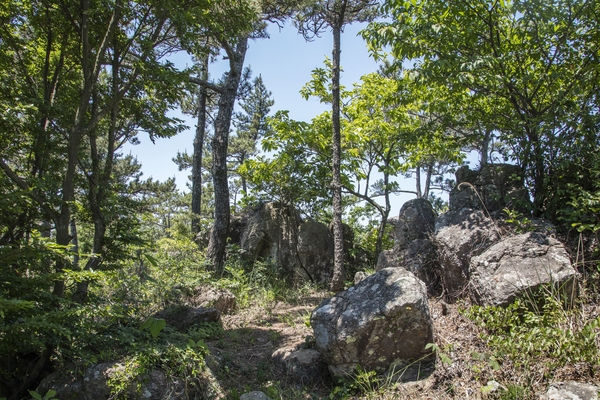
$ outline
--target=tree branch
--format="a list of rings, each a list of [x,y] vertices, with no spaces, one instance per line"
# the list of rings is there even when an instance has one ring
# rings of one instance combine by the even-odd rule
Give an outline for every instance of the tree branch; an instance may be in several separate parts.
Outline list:
[[[23,190],[27,191],[27,195],[37,203],[44,212],[50,219],[56,223],[58,218],[58,214],[47,205],[42,197],[36,192],[21,178],[7,165],[4,159],[0,158],[0,167],[9,178],[19,187]]]
[[[219,94],[223,93],[223,89],[219,86],[204,80],[194,77],[189,77],[189,82],[203,87],[211,90]]]

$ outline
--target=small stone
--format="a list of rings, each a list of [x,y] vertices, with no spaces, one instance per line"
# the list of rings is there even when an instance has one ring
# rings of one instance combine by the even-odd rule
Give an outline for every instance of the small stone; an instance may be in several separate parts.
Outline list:
[[[260,391],[254,391],[247,393],[243,394],[240,396],[240,400],[271,400],[266,394]]]
[[[558,382],[550,384],[547,394],[540,396],[540,400],[598,400],[598,392],[600,391],[600,387],[589,384],[576,382]]]

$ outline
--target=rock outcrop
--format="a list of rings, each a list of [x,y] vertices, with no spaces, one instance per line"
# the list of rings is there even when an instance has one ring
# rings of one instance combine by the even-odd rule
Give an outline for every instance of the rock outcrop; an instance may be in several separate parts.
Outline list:
[[[332,376],[343,377],[355,373],[358,365],[365,369],[398,374],[397,378],[402,374],[404,367],[416,361],[415,365],[428,362],[426,344],[433,341],[433,328],[428,306],[425,284],[412,273],[402,268],[386,268],[371,275],[354,286],[323,302],[311,315],[311,324],[313,328],[317,348],[323,356]]]
[[[442,214],[436,221],[435,237],[438,259],[438,273],[447,298],[455,298],[464,292],[470,277],[469,264],[472,257],[479,254],[501,237],[493,220],[487,217],[483,211],[465,208]]]
[[[431,239],[435,226],[435,213],[429,202],[425,199],[414,199],[405,203],[401,208],[398,219],[394,223],[394,249],[380,253],[376,268],[378,270],[389,267],[400,267],[412,272],[425,282],[429,282],[427,272],[435,257],[435,247]]]
[[[493,214],[507,207],[527,213],[531,209],[528,191],[524,188],[522,172],[519,166],[508,164],[487,164],[478,171],[470,170],[468,166],[463,166],[456,171],[456,187],[450,192],[449,207],[451,211],[466,208],[487,210],[487,214]]]
[[[334,249],[333,236],[326,225],[315,221],[307,221],[299,226],[298,233],[297,252],[300,265],[297,273],[306,280],[322,284],[326,284],[331,280],[333,273],[333,257]]]
[[[299,214],[293,207],[274,203],[266,203],[247,217],[242,218],[244,229],[241,235],[240,246],[252,260],[268,260],[273,263],[281,278],[285,279],[289,282],[296,282],[309,281],[326,284],[330,281],[333,274],[333,236],[327,226],[319,222],[313,221],[303,222]]]
[[[245,229],[241,237],[241,246],[252,259],[269,259],[278,267],[281,277],[292,280],[299,266],[297,254],[298,228],[303,221],[297,211],[292,207],[276,203],[266,203],[253,215],[249,218]]]
[[[511,164],[485,165],[480,171],[472,171],[466,166],[459,168],[456,173],[457,186],[450,194],[450,210],[436,218],[426,199],[416,199],[405,203],[395,224],[394,248],[380,253],[376,269],[399,267],[412,271],[431,288],[439,287],[448,301],[469,295],[477,303],[487,305],[506,305],[518,297],[532,294],[542,285],[551,284],[562,289],[562,296],[573,296],[576,271],[572,268],[565,247],[554,238],[555,228],[548,221],[526,218],[521,226],[511,226],[502,220],[502,211],[506,206],[526,214],[530,204],[520,168]]]
[[[538,232],[530,232],[504,238],[486,250],[481,254],[472,258],[470,265],[471,276],[470,291],[475,302],[482,305],[507,306],[518,297],[535,295],[535,291],[543,285],[551,285],[567,299],[571,299],[574,294],[576,272],[571,265],[568,255],[564,247],[558,240]]]

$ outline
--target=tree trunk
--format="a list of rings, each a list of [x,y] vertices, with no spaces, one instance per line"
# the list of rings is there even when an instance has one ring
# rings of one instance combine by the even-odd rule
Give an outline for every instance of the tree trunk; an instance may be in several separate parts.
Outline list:
[[[482,140],[481,155],[480,164],[480,168],[488,164],[489,156],[489,147],[491,140],[492,134],[492,130],[490,129],[486,129],[483,141]]]
[[[421,198],[422,197],[421,178],[421,169],[419,165],[418,167],[417,165],[415,174],[416,176],[416,186],[417,198]]]
[[[228,55],[230,59],[230,70],[223,85],[218,105],[218,113],[215,122],[215,134],[212,142],[213,158],[212,174],[214,187],[215,205],[214,225],[211,231],[207,252],[207,257],[216,273],[221,274],[223,270],[227,237],[230,217],[229,190],[228,184],[227,161],[228,144],[231,119],[239,85],[247,46],[248,38],[243,36],[238,42],[233,50]]]
[[[433,163],[435,162],[430,162],[427,166],[426,177],[425,188],[423,192],[423,198],[428,199],[429,197],[431,185],[431,180],[433,172],[434,167]]]
[[[332,177],[333,205],[334,259],[334,269],[330,289],[335,292],[343,291],[344,287],[344,277],[345,273],[344,264],[343,232],[342,219],[341,168],[341,138],[340,115],[340,69],[341,37],[341,28],[343,21],[343,15],[340,16],[339,23],[332,27],[334,40],[332,56],[333,60],[332,69],[332,132],[333,136],[332,147]]]
[[[192,180],[192,198],[191,209],[192,213],[191,226],[191,232],[196,236],[200,230],[199,221],[200,223],[202,187],[202,166],[203,148],[206,126],[206,112],[207,92],[204,86],[200,84],[199,91],[196,132],[193,145]],[[208,55],[204,55],[202,61],[202,71],[200,79],[206,81],[208,78]]]

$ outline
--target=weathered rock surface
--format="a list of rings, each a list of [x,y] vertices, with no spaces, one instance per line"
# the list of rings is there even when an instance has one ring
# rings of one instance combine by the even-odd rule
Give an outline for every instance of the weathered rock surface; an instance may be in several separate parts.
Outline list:
[[[240,396],[240,400],[271,400],[266,394],[260,391],[254,391],[247,393],[243,394]]]
[[[435,247],[431,238],[435,228],[435,214],[429,201],[425,199],[413,199],[405,203],[401,208],[398,219],[394,223],[394,250],[387,250],[380,253],[375,270],[392,267],[399,267],[404,268],[414,273],[429,285],[431,280],[428,271],[432,266],[435,256]]]
[[[354,285],[355,285],[367,278],[369,275],[369,274],[363,271],[359,271],[355,273],[354,280]]]
[[[264,204],[255,214],[249,217],[246,228],[241,236],[241,247],[254,259],[268,259],[273,261],[280,271],[281,276],[291,280],[299,267],[297,254],[298,228],[302,221],[297,211],[292,207],[273,202]]]
[[[234,311],[236,307],[236,297],[230,290],[217,288],[207,285],[202,285],[195,288],[193,297],[191,302],[195,307],[214,308],[222,313],[228,313]]]
[[[393,369],[398,372],[402,366],[419,359],[428,354],[424,347],[433,340],[433,328],[428,306],[425,284],[412,273],[402,268],[386,268],[368,277],[356,285],[323,302],[311,315],[311,324],[313,328],[317,348],[323,356],[331,374],[340,378],[355,372],[358,365],[365,369],[383,372]]]
[[[505,238],[492,246],[479,255],[472,258],[470,263],[471,279],[470,289],[472,297],[478,304],[485,305],[505,306],[526,293],[532,293],[543,284],[552,284],[563,290],[567,298],[571,298],[575,285],[576,272],[571,265],[568,255],[564,247],[558,240],[538,232],[530,232]]]
[[[209,322],[216,322],[220,320],[221,312],[215,308],[209,308],[199,307],[197,308],[185,306],[179,306],[175,307],[171,307],[161,311],[154,315],[154,318],[160,319],[164,319],[168,325],[181,332],[186,333],[192,326]]]
[[[478,171],[471,171],[467,165],[460,168],[456,171],[457,186],[450,192],[449,207],[451,211],[467,208],[486,210],[491,214],[501,210],[506,207],[526,212],[530,209],[530,202],[528,193],[524,186],[521,168],[510,164],[487,164]]]
[[[297,251],[300,264],[299,274],[304,275],[304,279],[314,282],[324,284],[328,283],[333,275],[333,255],[334,251],[333,236],[326,225],[315,221],[307,221],[299,226],[298,235]]]
[[[410,243],[416,240],[424,239],[428,239],[431,233],[433,233],[435,226],[435,213],[430,203],[427,199],[420,198],[407,201],[401,208],[395,231],[395,247],[401,250],[406,249]]]
[[[594,386],[594,385],[576,382],[557,382],[550,385],[546,394],[541,396],[540,395],[540,400],[598,400],[598,395],[600,391],[600,386]]]
[[[83,377],[78,379],[75,373],[59,370],[45,378],[40,384],[36,391],[41,394],[45,394],[51,389],[56,391],[56,399],[63,400],[95,399],[102,400],[112,398],[111,391],[108,380],[116,375],[124,369],[124,365],[117,363],[102,363],[90,367],[83,373]],[[166,398],[175,399],[187,398],[182,384],[179,380],[168,379],[162,370],[154,370],[149,373],[139,377],[126,388],[127,398],[136,399],[161,400]]]
[[[303,385],[321,384],[327,373],[327,366],[320,352],[314,349],[283,348],[277,350],[273,353],[272,358],[283,366],[288,377],[294,381]]]
[[[458,210],[450,211],[440,216],[436,221],[436,228],[435,239],[439,263],[439,274],[441,278],[443,288],[448,298],[454,298],[464,291],[470,277],[469,264],[472,257],[481,253],[493,243],[499,240],[500,236],[493,221],[481,211],[465,208]]]
[[[398,267],[398,264],[396,252],[393,250],[384,250],[379,254],[376,266],[376,271],[386,268],[394,268]]]

